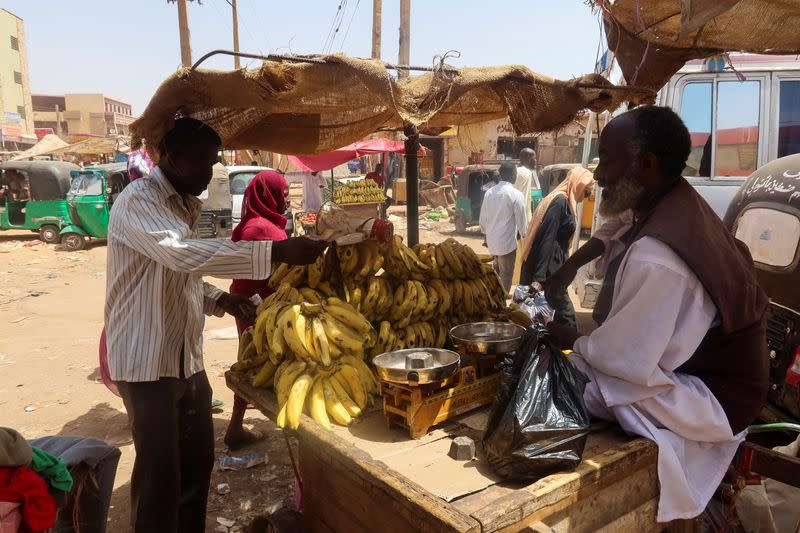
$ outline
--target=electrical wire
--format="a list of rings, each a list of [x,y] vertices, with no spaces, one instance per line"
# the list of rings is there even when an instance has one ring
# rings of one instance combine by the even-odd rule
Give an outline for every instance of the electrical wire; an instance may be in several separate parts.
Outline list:
[[[358,10],[359,5],[361,0],[357,0],[355,7],[352,13],[346,30],[342,40],[340,48],[340,52],[343,52],[344,45],[347,38],[354,18]]]
[[[332,48],[335,41],[336,35],[341,27],[341,23],[343,19],[347,4],[347,0],[340,0],[340,2],[324,45],[323,46],[323,52],[328,53]]]

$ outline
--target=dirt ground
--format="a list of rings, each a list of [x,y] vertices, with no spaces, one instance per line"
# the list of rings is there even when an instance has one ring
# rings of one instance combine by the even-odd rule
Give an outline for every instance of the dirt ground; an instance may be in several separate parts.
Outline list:
[[[0,339],[0,409],[4,414],[0,425],[16,428],[28,439],[48,435],[76,435],[96,437],[122,449],[110,512],[109,531],[119,532],[128,530],[130,477],[135,455],[122,401],[108,390],[99,380],[98,341],[102,328],[106,273],[106,249],[104,241],[94,241],[85,252],[67,252],[39,242],[35,234],[28,232],[2,232],[0,236],[0,320],[4,331]],[[207,531],[215,531],[218,517],[235,520],[237,525],[246,525],[252,517],[293,502],[294,478],[285,442],[279,430],[259,412],[249,409],[245,424],[266,433],[266,440],[232,455],[256,451],[266,451],[268,463],[241,471],[221,471],[216,467],[213,475],[207,520]],[[213,339],[234,327],[233,318],[211,318],[206,320],[205,365],[216,397],[225,404],[214,413],[217,458],[230,454],[223,442],[223,434],[230,418],[233,396],[224,383],[224,372],[236,358],[237,341],[232,339]],[[437,242],[454,232],[450,220],[434,222],[422,218],[420,238],[423,242]],[[390,212],[398,233],[405,234],[404,208],[393,208]],[[470,235],[457,237],[485,254],[480,235],[474,227]],[[218,495],[217,484],[229,484],[230,493]],[[224,289],[230,284],[225,280],[209,279]],[[300,190],[293,185],[292,196],[297,202]]]

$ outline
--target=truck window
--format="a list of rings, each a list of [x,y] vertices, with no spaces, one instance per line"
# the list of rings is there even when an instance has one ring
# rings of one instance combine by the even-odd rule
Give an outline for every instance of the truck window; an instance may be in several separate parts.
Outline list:
[[[714,172],[715,176],[747,176],[756,170],[758,162],[758,151],[760,107],[760,81],[752,80],[748,81],[718,81],[717,103],[716,150]]]
[[[779,113],[778,136],[778,157],[800,153],[800,81],[787,81],[780,81],[779,92]]]
[[[755,262],[774,267],[781,268],[789,267],[794,261],[800,241],[800,220],[792,214],[768,208],[751,208],[744,211],[738,221],[735,236],[747,245]]]
[[[692,149],[683,176],[710,176],[711,150],[712,98],[712,82],[693,82],[685,85],[682,94],[680,115],[687,126],[691,135]]]

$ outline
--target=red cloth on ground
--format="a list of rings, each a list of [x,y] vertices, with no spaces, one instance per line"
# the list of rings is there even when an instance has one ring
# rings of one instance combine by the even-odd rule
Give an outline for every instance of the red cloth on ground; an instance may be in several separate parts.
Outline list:
[[[285,230],[286,220],[282,215],[285,209],[285,203],[284,196],[287,186],[285,179],[281,174],[273,171],[264,171],[257,174],[246,188],[244,196],[241,221],[231,236],[232,241],[244,240],[249,241],[281,241],[287,238]],[[257,294],[264,299],[273,292],[267,285],[268,280],[258,280],[236,279],[231,284],[230,293],[241,294],[248,296]],[[237,320],[237,327],[240,334],[245,329],[254,324],[250,321],[244,322]]]
[[[2,467],[0,471],[0,501],[18,502],[22,504],[23,523],[34,533],[45,531],[53,527],[56,517],[56,508],[54,500],[47,490],[47,485],[43,478],[27,467],[18,467],[14,468]]]

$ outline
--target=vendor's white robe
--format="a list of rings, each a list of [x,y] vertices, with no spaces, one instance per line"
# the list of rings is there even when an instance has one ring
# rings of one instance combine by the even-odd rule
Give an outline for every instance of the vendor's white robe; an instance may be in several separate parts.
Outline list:
[[[610,313],[606,321],[590,335],[576,340],[574,363],[591,378],[585,393],[587,407],[594,416],[617,421],[626,431],[653,439],[659,446],[658,472],[661,489],[658,510],[658,522],[697,516],[702,512],[720,483],[744,435],[733,435],[721,405],[699,378],[674,371],[691,357],[710,328],[719,322],[716,307],[694,273],[668,246],[653,238],[644,237],[632,244],[618,269]]]

